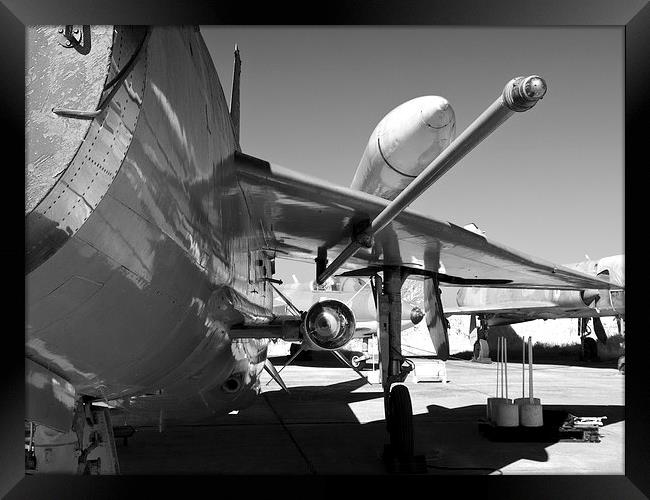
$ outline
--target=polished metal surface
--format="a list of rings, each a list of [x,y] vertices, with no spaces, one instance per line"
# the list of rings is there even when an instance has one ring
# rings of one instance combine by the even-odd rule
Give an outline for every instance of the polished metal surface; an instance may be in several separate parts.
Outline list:
[[[90,31],[92,50],[86,54],[74,49],[66,49],[57,42],[62,36],[56,26],[29,27],[26,42],[26,79],[25,84],[26,112],[26,197],[25,214],[31,213],[57,182],[74,157],[93,124],[92,120],[64,120],[50,111],[56,106],[61,106],[91,109],[99,102],[107,76],[113,43],[113,26],[93,26]]]
[[[467,279],[504,280],[502,284],[490,285],[503,287],[572,289],[617,287],[585,274],[514,250],[448,222],[442,222],[407,209],[395,218],[376,238],[373,249],[360,249],[348,263],[348,268],[387,265],[405,266],[417,270],[427,270]],[[273,226],[274,239],[266,244],[280,254],[313,261],[319,247],[328,248],[328,255],[337,255],[345,248],[350,240],[354,223],[361,220],[372,219],[390,203],[381,198],[306,176],[257,159],[238,158],[237,176],[249,202],[248,206],[267,227]]]
[[[312,259],[321,247],[340,252],[357,222],[375,217],[389,202],[369,194],[323,183],[239,153],[232,120],[216,71],[201,36],[194,27],[91,27],[92,47],[84,54],[58,45],[55,32],[28,29],[29,46],[38,46],[38,66],[68,90],[50,95],[43,87],[51,80],[38,76],[30,86],[38,105],[28,106],[29,158],[27,177],[31,203],[26,209],[27,239],[26,260],[27,313],[25,356],[47,376],[70,383],[76,399],[85,396],[106,401],[130,412],[164,420],[186,421],[242,408],[257,394],[267,352],[268,339],[229,338],[229,329],[271,324],[273,320],[272,261],[276,254]],[[461,277],[509,280],[509,287],[602,288],[598,279],[502,247],[457,226],[405,211],[384,228],[372,248],[362,250],[350,264],[365,266],[371,264],[403,265]],[[109,101],[96,117],[54,114],[52,108],[95,110],[104,97]],[[48,143],[47,136],[60,125],[72,130],[68,143],[61,133]],[[43,411],[28,409],[27,419],[49,420]],[[59,99],[61,95],[83,96],[79,103]],[[56,170],[56,180],[35,185]],[[48,157],[55,149],[60,136],[61,154]]]
[[[28,217],[28,248],[26,353],[30,359],[66,378],[79,394],[102,398],[133,411],[156,413],[163,409],[169,419],[232,410],[257,392],[266,352],[267,340],[229,340],[227,333],[230,324],[265,322],[272,318],[272,297],[264,277],[270,276],[269,256],[262,250],[265,241],[258,223],[251,219],[233,169],[232,157],[236,147],[226,102],[211,60],[199,33],[191,29],[154,27],[145,50],[103,113],[91,122],[87,134],[63,176]],[[110,72],[102,82],[116,73],[144,35],[145,29],[114,27]],[[242,379],[240,390],[228,393],[221,388],[224,381],[233,375]],[[53,57],[52,67],[62,62]]]
[[[46,74],[49,78],[40,78],[33,85],[33,99],[28,98],[28,158],[35,158],[28,166],[27,193],[31,192],[53,169],[58,172],[51,177],[47,192],[33,208],[29,210],[38,196],[35,192],[28,200],[26,223],[27,231],[26,272],[29,273],[60,248],[88,219],[105,195],[125,159],[140,111],[145,82],[147,57],[141,57],[102,113],[92,121],[55,115],[51,110],[58,106],[94,109],[106,92],[103,87],[126,62],[145,33],[144,29],[121,28],[116,30],[98,30],[94,38],[96,47],[86,55],[76,55],[75,51],[50,43],[39,51],[35,49],[34,68],[47,68]],[[63,92],[39,90],[53,79],[50,75],[54,75],[65,84]],[[80,82],[69,76],[77,74],[77,69],[88,65],[86,78]],[[41,39],[41,28],[30,28],[31,38]],[[106,62],[103,57],[106,45],[110,46],[110,56]],[[96,94],[83,99],[73,97],[85,95],[87,91]],[[66,135],[68,128],[76,131],[70,140]],[[80,57],[87,57],[89,61],[76,61]],[[64,153],[58,152],[62,143]],[[82,129],[86,134],[80,139]],[[68,160],[72,150],[75,154]],[[97,81],[102,83],[98,90]],[[109,45],[105,39],[112,39]]]
[[[26,399],[25,403],[27,415],[31,415],[33,421],[47,421],[50,428],[54,429],[60,432],[65,432],[69,430],[72,424],[72,414],[77,398],[73,385],[62,377],[56,375],[46,368],[30,359],[25,359]]]

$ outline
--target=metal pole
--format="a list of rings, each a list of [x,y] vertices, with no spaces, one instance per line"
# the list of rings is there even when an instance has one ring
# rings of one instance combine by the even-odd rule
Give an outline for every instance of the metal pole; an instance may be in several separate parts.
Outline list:
[[[506,354],[505,353],[505,341],[504,343],[505,338],[501,336],[501,398],[506,395],[503,389],[504,389],[505,385],[504,381],[505,367],[504,362]]]
[[[506,399],[508,399],[508,339],[505,337],[503,337],[503,353],[504,351],[506,362],[505,360],[506,374]]]
[[[525,337],[522,336],[522,398],[526,397],[525,396],[525,358],[526,342]]]
[[[497,376],[496,385],[496,390],[495,397],[498,398],[499,396],[499,370],[500,350],[500,337],[498,337],[497,340],[497,357],[496,372]]]
[[[348,245],[332,262],[317,278],[316,282],[320,285],[326,281],[330,277],[351,257],[363,246],[357,241],[353,239]]]
[[[497,342],[498,351],[497,360],[497,393],[496,397],[498,398],[501,397],[500,386],[501,366],[500,368],[501,352],[501,344],[500,337],[498,337]]]
[[[529,347],[528,345],[529,353],[529,357],[528,355],[529,361],[529,401],[532,405],[534,400],[533,391],[533,371],[532,365],[533,367],[532,346],[532,338],[533,337],[529,336]]]
[[[522,112],[531,108],[545,95],[547,88],[545,81],[539,76],[533,75],[528,77],[518,77],[510,80],[499,97],[443,151],[373,220],[369,228],[351,241],[341,253],[317,278],[317,283],[321,284],[334,273],[363,246],[372,247],[372,237],[383,229],[427,189],[512,115],[516,112]]]

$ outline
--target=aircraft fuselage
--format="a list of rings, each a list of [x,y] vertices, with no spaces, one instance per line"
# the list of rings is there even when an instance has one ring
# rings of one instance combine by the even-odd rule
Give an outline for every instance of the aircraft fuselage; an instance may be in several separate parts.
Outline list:
[[[230,324],[268,321],[272,307],[271,292],[263,278],[270,275],[269,258],[264,251],[260,225],[251,219],[235,175],[233,156],[238,148],[221,84],[200,34],[192,28],[154,27],[118,91],[93,121],[49,111],[59,105],[67,109],[79,104],[73,97],[61,103],[63,93],[43,92],[42,85],[78,86],[67,91],[72,96],[83,95],[98,78],[102,85],[126,66],[146,35],[146,29],[91,27],[92,45],[106,52],[94,68],[84,67],[83,53],[56,43],[56,27],[28,28],[29,61],[27,83],[29,182],[39,181],[34,165],[47,166],[67,147],[71,163],[56,179],[29,198],[26,210],[27,234],[27,297],[26,357],[72,384],[77,395],[120,401],[125,406],[149,411],[164,406],[169,417],[189,418],[194,411],[203,415],[235,408],[257,391],[268,341],[243,339],[231,342],[227,334]],[[84,127],[73,144],[66,143],[66,129],[80,124]],[[151,396],[136,399],[129,396],[145,393]],[[38,383],[28,388],[38,394]],[[66,165],[49,165],[62,171]]]

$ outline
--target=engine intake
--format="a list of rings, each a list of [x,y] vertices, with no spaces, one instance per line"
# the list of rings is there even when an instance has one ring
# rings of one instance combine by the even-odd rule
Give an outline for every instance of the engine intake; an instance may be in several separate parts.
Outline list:
[[[355,318],[353,313],[350,308],[343,303],[336,300],[327,300],[317,303],[312,306],[307,313],[303,321],[304,336],[304,340],[317,349],[333,351],[344,347],[353,337],[356,326]]]

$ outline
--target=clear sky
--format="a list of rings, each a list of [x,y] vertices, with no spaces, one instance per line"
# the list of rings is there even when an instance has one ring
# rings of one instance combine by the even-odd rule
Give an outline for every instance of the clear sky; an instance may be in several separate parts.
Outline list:
[[[410,206],[419,212],[460,225],[474,222],[494,241],[559,264],[623,253],[624,95],[623,29],[615,28],[334,27],[200,27],[225,91],[230,96],[234,43],[238,43],[242,57],[241,110],[241,145],[244,152],[291,169],[348,187],[371,132],[384,115],[403,102],[422,95],[440,95],[448,99],[455,111],[458,134],[498,97],[506,82],[514,76],[538,74],[547,80],[548,94],[533,110],[513,116]],[[301,281],[313,279],[315,266],[278,262],[278,277],[287,280],[294,272]]]

